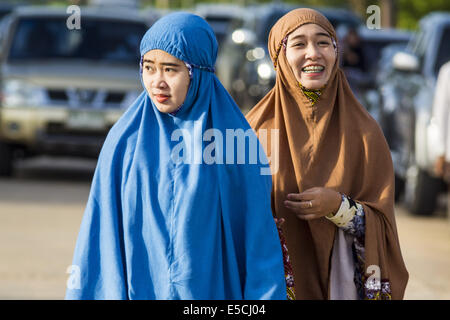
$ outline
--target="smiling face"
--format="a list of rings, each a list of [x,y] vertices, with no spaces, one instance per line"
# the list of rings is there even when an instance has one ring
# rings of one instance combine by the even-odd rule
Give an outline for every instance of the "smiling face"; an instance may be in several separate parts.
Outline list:
[[[286,46],[286,57],[296,78],[302,85],[308,89],[319,89],[325,85],[329,79],[334,65],[336,61],[336,53],[330,36],[321,26],[314,24],[305,24],[298,28],[289,35]]]
[[[161,113],[170,113],[176,111],[183,103],[186,97],[190,83],[189,72],[184,62],[164,51],[160,50],[151,50],[144,55],[143,60],[143,68],[142,77],[145,88],[150,98]]]

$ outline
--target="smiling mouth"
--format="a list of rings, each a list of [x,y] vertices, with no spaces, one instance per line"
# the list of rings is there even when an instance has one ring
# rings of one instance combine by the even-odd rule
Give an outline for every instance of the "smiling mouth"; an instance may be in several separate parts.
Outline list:
[[[303,72],[307,74],[318,74],[324,71],[326,69],[322,66],[308,66],[301,69],[302,71]]]

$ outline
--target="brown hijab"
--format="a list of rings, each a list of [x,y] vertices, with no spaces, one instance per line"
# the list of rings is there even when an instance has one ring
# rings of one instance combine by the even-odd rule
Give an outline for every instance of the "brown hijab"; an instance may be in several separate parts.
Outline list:
[[[299,193],[313,187],[326,187],[348,195],[363,206],[366,220],[365,247],[365,270],[367,278],[372,274],[373,266],[380,268],[381,280],[390,282],[392,299],[402,299],[408,278],[400,249],[394,213],[394,172],[389,150],[384,135],[375,121],[354,97],[337,58],[329,80],[318,101],[313,105],[300,89],[282,48],[282,40],[303,24],[314,23],[322,27],[336,40],[334,28],[323,15],[312,9],[296,9],[283,16],[273,27],[269,36],[269,51],[276,70],[276,82],[273,88],[247,115],[247,119],[254,130],[266,129],[268,145],[266,149],[267,156],[271,159],[271,129],[279,129],[279,170],[273,175],[272,205],[275,216],[287,220],[282,227],[285,235],[294,273],[296,299],[329,299],[330,264],[336,226],[325,218],[308,221],[299,220],[283,203],[289,193]]]

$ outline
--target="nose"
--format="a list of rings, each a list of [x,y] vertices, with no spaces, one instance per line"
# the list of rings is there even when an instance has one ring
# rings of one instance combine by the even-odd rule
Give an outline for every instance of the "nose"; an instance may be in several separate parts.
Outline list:
[[[305,57],[306,59],[317,60],[320,56],[319,48],[315,45],[316,44],[311,43],[307,46],[306,51]]]
[[[161,88],[159,89],[167,88],[168,86],[166,82],[162,72],[156,72],[151,82],[151,86],[154,88]]]

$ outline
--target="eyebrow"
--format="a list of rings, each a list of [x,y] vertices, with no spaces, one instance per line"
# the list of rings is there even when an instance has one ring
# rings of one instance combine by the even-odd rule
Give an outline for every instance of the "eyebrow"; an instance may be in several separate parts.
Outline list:
[[[161,65],[166,66],[179,67],[180,65],[181,64],[173,63],[169,63],[165,62],[167,63],[161,63]],[[151,60],[147,59],[144,59],[143,62],[146,63],[144,62],[152,63],[154,64],[155,62]]]
[[[329,34],[321,32],[319,32],[314,35],[316,36],[325,36],[331,39],[331,36]],[[305,35],[299,34],[301,35],[297,35],[290,39],[290,40],[294,40],[298,38],[305,38]]]

